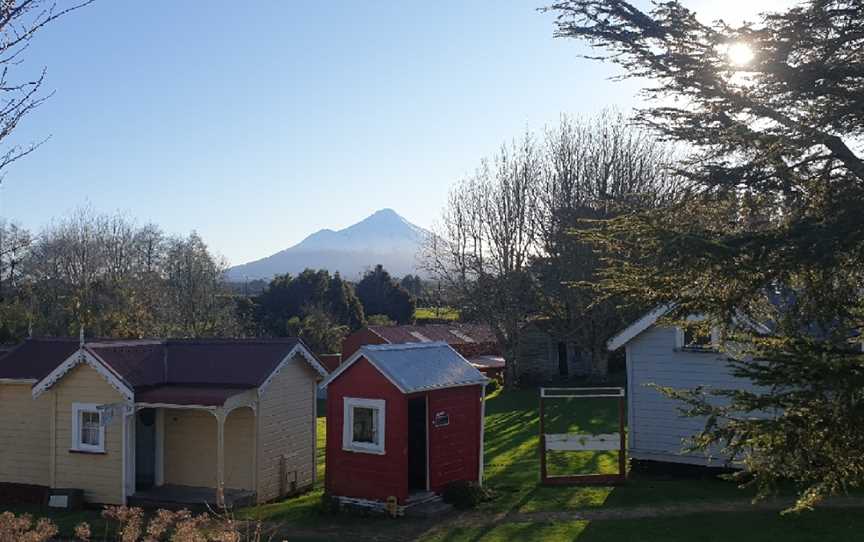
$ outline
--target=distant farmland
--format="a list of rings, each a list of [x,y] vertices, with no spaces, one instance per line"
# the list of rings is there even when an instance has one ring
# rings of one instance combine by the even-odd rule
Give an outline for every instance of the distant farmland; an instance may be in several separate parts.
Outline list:
[[[460,314],[457,309],[450,307],[419,307],[415,309],[414,317],[416,321],[433,320],[439,320],[456,321],[460,319]]]

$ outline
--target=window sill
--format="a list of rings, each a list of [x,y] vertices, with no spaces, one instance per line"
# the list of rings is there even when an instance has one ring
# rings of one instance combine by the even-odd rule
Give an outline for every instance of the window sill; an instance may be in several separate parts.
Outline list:
[[[73,449],[69,449],[68,452],[74,454],[78,454],[101,455],[107,455],[107,452],[103,450],[93,450]]]
[[[343,446],[343,451],[349,452],[369,454],[376,455],[386,455],[386,450],[381,449],[367,448],[359,447]]]

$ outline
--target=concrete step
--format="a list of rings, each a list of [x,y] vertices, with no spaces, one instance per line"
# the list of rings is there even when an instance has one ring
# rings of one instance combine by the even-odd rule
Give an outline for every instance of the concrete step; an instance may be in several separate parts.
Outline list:
[[[439,517],[449,513],[453,510],[453,506],[440,500],[435,500],[407,507],[405,510],[405,516],[419,518],[428,518]]]
[[[418,504],[440,500],[440,496],[430,491],[425,491],[423,492],[419,492],[413,493],[409,495],[406,501],[406,506],[410,506]]]

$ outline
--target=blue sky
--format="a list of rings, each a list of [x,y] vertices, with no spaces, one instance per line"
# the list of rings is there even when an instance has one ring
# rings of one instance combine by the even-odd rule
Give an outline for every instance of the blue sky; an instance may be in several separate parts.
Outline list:
[[[582,46],[571,40],[553,40],[553,16],[534,11],[542,2],[512,0],[419,2],[345,1],[98,0],[95,4],[60,21],[36,37],[18,74],[28,78],[47,65],[47,87],[57,93],[20,126],[14,137],[21,143],[52,136],[40,150],[8,169],[0,191],[0,214],[34,230],[86,204],[101,212],[123,212],[140,223],[155,222],[172,234],[197,230],[211,247],[235,265],[288,247],[319,228],[342,228],[388,206],[418,225],[429,227],[438,218],[451,182],[467,174],[502,143],[529,129],[539,131],[562,114],[590,114],[610,105],[627,111],[636,104],[636,82],[608,82],[614,68],[578,58]],[[712,17],[737,18],[786,3],[774,0],[716,2],[696,0],[687,4]]]

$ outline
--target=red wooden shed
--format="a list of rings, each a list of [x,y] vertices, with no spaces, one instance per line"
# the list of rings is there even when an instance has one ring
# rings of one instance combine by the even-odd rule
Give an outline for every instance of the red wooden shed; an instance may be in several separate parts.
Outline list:
[[[483,462],[484,398],[487,379],[461,355],[444,342],[363,346],[321,384],[328,388],[326,462],[326,492],[341,502],[380,508],[392,497],[396,499],[399,509],[442,492],[447,485],[456,481],[482,481]]]

